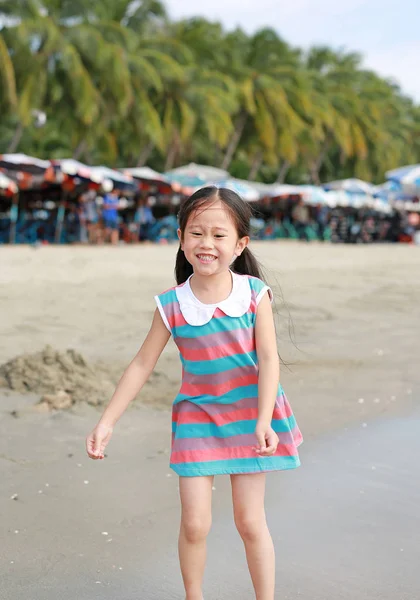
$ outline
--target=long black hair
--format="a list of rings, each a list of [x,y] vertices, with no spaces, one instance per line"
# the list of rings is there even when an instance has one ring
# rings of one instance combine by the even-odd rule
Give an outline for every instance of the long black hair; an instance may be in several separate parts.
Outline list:
[[[198,190],[182,203],[178,215],[178,219],[182,239],[190,216],[196,210],[213,201],[220,200],[226,207],[229,211],[234,222],[237,233],[239,239],[250,235],[250,220],[253,214],[252,208],[238,194],[231,190],[226,188],[218,188],[214,186],[208,186]],[[248,247],[245,247],[241,254],[236,258],[231,267],[234,272],[253,276],[263,279],[262,270],[257,260]],[[192,266],[187,260],[180,244],[176,257],[175,272],[175,277],[178,285],[185,282],[193,272]]]

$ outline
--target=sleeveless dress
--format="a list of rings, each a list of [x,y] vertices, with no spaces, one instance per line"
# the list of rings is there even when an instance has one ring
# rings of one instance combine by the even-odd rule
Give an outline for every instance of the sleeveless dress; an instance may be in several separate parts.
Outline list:
[[[158,309],[179,350],[182,367],[182,383],[172,407],[172,438],[170,466],[179,476],[200,476],[262,472],[295,468],[300,465],[297,448],[302,441],[302,436],[280,383],[271,424],[280,439],[275,455],[261,458],[252,448],[256,445],[255,429],[258,416],[258,364],[255,339],[255,323],[258,303],[267,291],[272,296],[270,288],[258,278],[232,273],[232,291],[228,298],[216,304],[203,304],[193,295],[189,280],[155,297]]]

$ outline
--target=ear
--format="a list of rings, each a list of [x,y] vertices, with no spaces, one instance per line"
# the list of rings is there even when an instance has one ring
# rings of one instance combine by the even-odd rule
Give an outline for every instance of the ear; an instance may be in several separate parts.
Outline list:
[[[250,240],[249,236],[246,236],[238,240],[235,251],[235,255],[238,256],[239,256],[248,245]]]
[[[181,229],[178,228],[177,230],[177,234],[178,238],[180,241],[180,245],[182,250],[183,250],[182,235]]]

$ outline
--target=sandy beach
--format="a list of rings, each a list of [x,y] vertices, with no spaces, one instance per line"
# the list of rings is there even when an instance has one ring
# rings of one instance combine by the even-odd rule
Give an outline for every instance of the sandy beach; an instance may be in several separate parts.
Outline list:
[[[413,600],[419,595],[420,581],[415,569],[420,557],[411,537],[418,523],[418,467],[412,457],[420,451],[413,423],[417,426],[420,401],[420,372],[418,365],[420,306],[420,253],[417,247],[403,245],[345,246],[276,242],[252,244],[275,293],[278,346],[283,362],[281,379],[306,441],[301,450],[303,467],[295,472],[270,475],[267,508],[278,552],[278,598],[294,600],[360,599]],[[170,340],[151,379],[115,429],[106,460],[96,464],[84,454],[84,438],[99,417],[99,409],[80,397],[70,410],[48,412],[36,406],[41,394],[0,388],[0,457],[3,479],[0,507],[1,562],[0,597],[8,600],[105,599],[181,600],[182,587],[176,564],[176,541],[178,522],[177,478],[168,468],[170,406],[179,384],[180,368],[176,347]],[[143,245],[117,247],[9,247],[0,249],[0,302],[1,326],[0,365],[24,354],[38,352],[49,345],[56,351],[76,350],[95,375],[115,383],[143,341],[155,308],[153,295],[172,286],[176,246]],[[216,479],[214,497],[215,523],[209,542],[210,557],[206,577],[207,600],[252,600],[242,548],[232,525],[228,478]],[[391,513],[384,508],[383,498],[395,499]]]

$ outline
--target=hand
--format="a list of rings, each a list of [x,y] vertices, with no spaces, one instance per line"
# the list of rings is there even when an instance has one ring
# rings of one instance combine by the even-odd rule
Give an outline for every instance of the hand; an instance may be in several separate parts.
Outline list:
[[[103,459],[105,455],[104,454],[105,449],[112,435],[113,429],[111,426],[106,425],[102,424],[98,424],[95,428],[89,435],[86,439],[86,449],[89,457],[96,460],[99,459]]]
[[[269,424],[259,423],[257,422],[255,433],[257,440],[257,446],[253,447],[256,453],[262,456],[269,456],[273,455],[276,451],[279,441],[278,435],[276,433]]]

